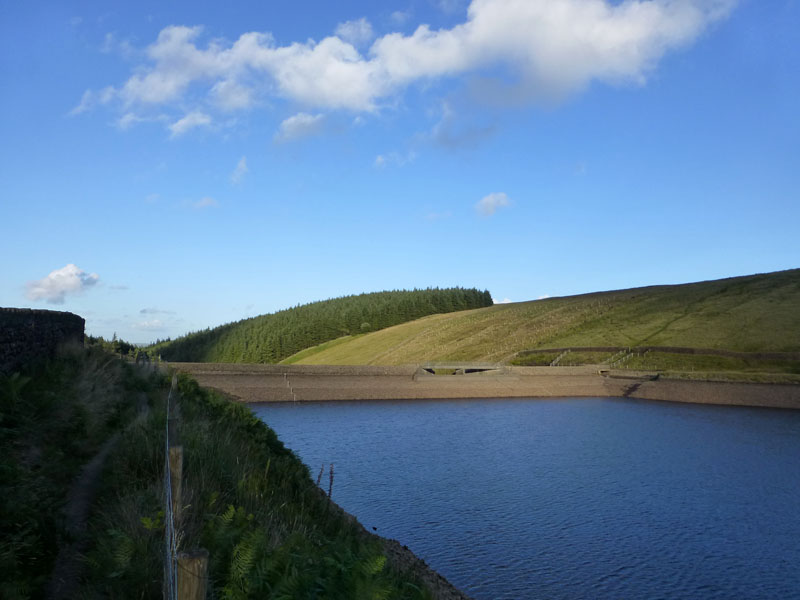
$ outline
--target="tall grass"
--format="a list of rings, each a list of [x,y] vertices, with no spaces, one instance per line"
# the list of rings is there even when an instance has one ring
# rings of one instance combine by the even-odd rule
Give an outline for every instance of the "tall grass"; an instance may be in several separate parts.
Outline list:
[[[187,377],[180,377],[180,441],[184,449],[183,520],[178,530],[182,549],[203,548],[209,550],[210,595],[215,598],[333,598],[352,599],[427,598],[431,596],[408,574],[398,573],[387,561],[380,539],[366,533],[354,520],[340,511],[313,482],[305,465],[279,441],[275,433],[247,409],[203,388]],[[163,396],[156,404],[149,419],[127,430],[110,462],[105,481],[105,490],[92,525],[93,548],[88,557],[90,572],[82,593],[87,597],[131,597],[130,590],[139,590],[142,597],[155,597],[160,593],[163,522],[161,479],[165,409]]]
[[[3,598],[41,597],[60,547],[70,541],[61,512],[71,485],[84,463],[92,457],[107,438],[134,416],[141,387],[147,383],[128,366],[99,350],[86,351],[80,346],[63,348],[57,358],[30,365],[22,372],[0,377],[0,541],[0,577]]]

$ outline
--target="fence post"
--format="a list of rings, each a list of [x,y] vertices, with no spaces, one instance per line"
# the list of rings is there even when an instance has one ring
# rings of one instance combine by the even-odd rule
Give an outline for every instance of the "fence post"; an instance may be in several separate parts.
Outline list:
[[[188,552],[182,552],[178,554],[178,584],[177,588],[178,596],[178,600],[205,600],[206,596],[208,561],[208,551],[204,549]]]
[[[176,525],[180,524],[181,518],[182,496],[182,484],[183,450],[179,433],[179,420],[180,412],[177,405],[174,401],[167,407],[168,413],[167,425],[169,445],[168,452],[171,486],[172,508]],[[177,391],[177,375],[173,375],[172,382],[172,391]]]
[[[171,484],[172,508],[176,525],[181,522],[182,504],[182,478],[183,456],[183,447],[180,445],[171,445],[169,449],[169,464]]]

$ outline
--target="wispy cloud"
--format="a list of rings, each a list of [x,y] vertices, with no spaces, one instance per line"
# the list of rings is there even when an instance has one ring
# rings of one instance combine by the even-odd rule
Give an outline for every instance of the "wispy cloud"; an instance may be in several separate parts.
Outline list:
[[[166,324],[159,319],[153,319],[138,322],[131,325],[131,327],[138,330],[154,332],[161,332],[166,330]]]
[[[171,133],[170,137],[173,138],[178,137],[186,133],[192,129],[199,127],[207,126],[211,124],[212,120],[210,116],[200,111],[194,111],[189,113],[182,118],[168,126]]]
[[[411,16],[411,11],[402,11],[398,10],[391,13],[390,20],[396,25],[401,26],[406,24],[410,20]]]
[[[126,58],[130,58],[136,54],[136,50],[129,40],[118,38],[115,33],[110,32],[105,35],[103,43],[100,48],[100,51],[104,53],[118,53]]]
[[[415,161],[418,155],[413,151],[409,151],[407,154],[401,154],[396,152],[392,152],[385,154],[377,155],[372,165],[377,168],[383,168],[390,165],[402,167]]]
[[[494,304],[508,304],[513,302],[513,301],[506,297],[499,301],[494,301]]]
[[[466,4],[465,0],[437,0],[436,3],[440,10],[446,13],[454,13],[464,8],[465,3]]]
[[[67,114],[70,116],[76,116],[92,109],[96,106],[110,103],[116,97],[117,93],[113,86],[108,86],[99,91],[89,90],[85,90],[78,105],[77,105]]]
[[[195,209],[199,210],[207,208],[217,207],[219,205],[217,201],[213,198],[207,196],[193,203],[192,206]]]
[[[479,214],[486,217],[490,216],[496,213],[499,209],[510,206],[511,202],[506,193],[499,192],[501,193],[492,193],[485,196],[475,205],[476,209]]]
[[[447,101],[442,103],[442,116],[431,131],[430,137],[436,144],[452,150],[475,146],[495,133],[496,127],[492,125],[480,125],[459,120],[455,111]]]
[[[143,315],[172,315],[176,314],[174,311],[164,310],[153,307],[148,308],[140,309],[139,313]]]
[[[244,176],[248,173],[249,169],[248,169],[246,157],[242,156],[231,175],[231,181],[234,185],[238,185],[243,180]]]
[[[287,142],[316,134],[321,130],[324,118],[322,114],[310,114],[302,112],[285,119],[280,125],[278,130],[273,138],[275,142],[280,143]]]
[[[453,214],[452,211],[446,211],[444,212],[431,212],[425,215],[425,219],[429,221],[437,221],[451,218]]]
[[[134,112],[126,112],[117,120],[116,124],[119,129],[125,131],[140,123],[167,122],[171,119],[167,115],[161,114],[143,116]]]
[[[43,300],[53,304],[63,304],[67,295],[72,294],[79,294],[93,286],[100,280],[96,273],[87,273],[70,262],[65,267],[53,271],[41,280],[31,281],[26,284],[26,296],[32,300]]]
[[[365,18],[361,18],[357,20],[353,20],[341,23],[336,27],[335,34],[341,39],[357,47],[366,44],[374,38],[374,33],[371,23]]]

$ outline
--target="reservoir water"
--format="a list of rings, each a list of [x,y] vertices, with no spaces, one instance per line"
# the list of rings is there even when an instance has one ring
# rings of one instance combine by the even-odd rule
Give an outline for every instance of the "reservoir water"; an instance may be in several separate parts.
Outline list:
[[[323,487],[328,488],[328,463],[334,463],[333,499],[367,528],[406,545],[458,587],[477,599],[762,598],[800,598],[800,411],[678,404],[622,399],[379,401],[261,404],[250,406],[309,467],[314,478],[325,463]]]

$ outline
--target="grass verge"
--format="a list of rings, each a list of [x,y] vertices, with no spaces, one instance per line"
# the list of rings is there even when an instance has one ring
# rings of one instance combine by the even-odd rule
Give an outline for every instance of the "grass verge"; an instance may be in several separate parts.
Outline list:
[[[184,449],[183,518],[179,531],[181,549],[203,548],[208,549],[211,598],[270,598],[415,599],[432,597],[412,575],[396,571],[388,562],[380,539],[365,532],[356,521],[344,513],[314,484],[305,465],[279,441],[274,432],[247,409],[197,385],[195,381],[183,375],[179,380],[181,420],[180,433]],[[140,590],[142,598],[157,597],[160,591],[163,545],[162,475],[165,409],[163,397],[153,410],[149,419],[126,431],[108,465],[104,489],[92,522],[92,550],[87,558],[90,571],[83,588],[84,598],[131,597],[131,590]]]
[[[0,376],[0,540],[0,577],[3,599],[42,597],[60,547],[70,541],[66,523],[61,511],[72,483],[82,467],[109,437],[133,418],[141,392],[149,384],[133,368],[99,349],[85,350],[79,346],[63,348],[57,358],[39,362],[9,376]]]

